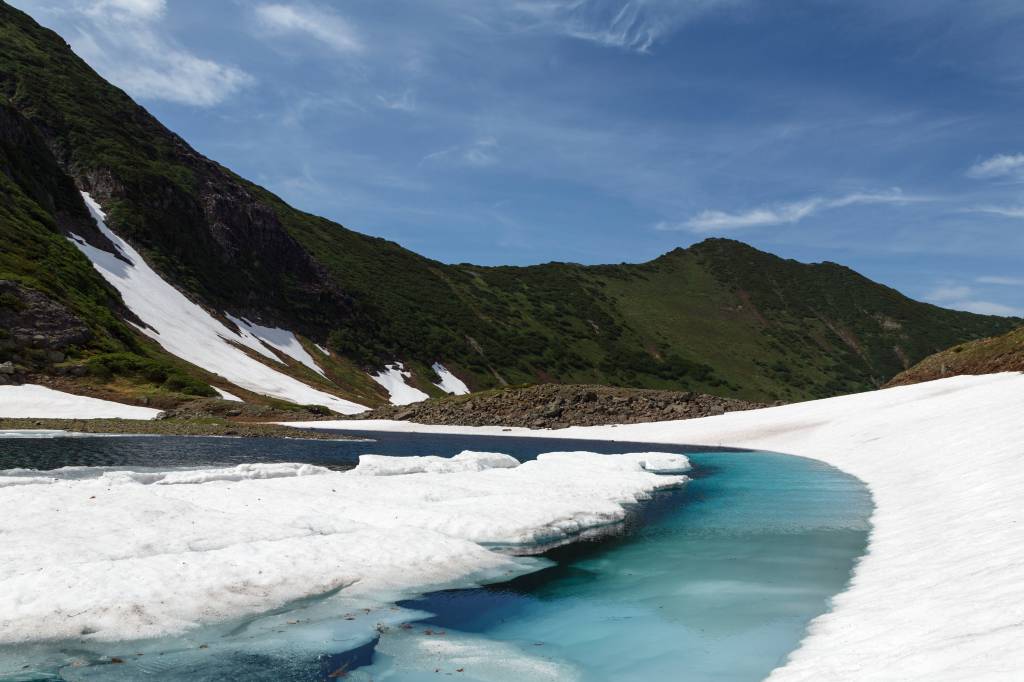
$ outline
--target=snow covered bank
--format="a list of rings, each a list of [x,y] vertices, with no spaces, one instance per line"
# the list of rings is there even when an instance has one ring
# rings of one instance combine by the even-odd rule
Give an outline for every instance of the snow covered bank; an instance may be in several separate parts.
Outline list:
[[[121,239],[105,225],[102,209],[86,192],[83,197],[99,228],[119,250],[124,260],[76,238],[71,240],[91,261],[100,274],[118,290],[129,309],[148,326],[141,330],[169,352],[193,364],[220,375],[233,384],[251,391],[301,404],[323,405],[341,414],[354,414],[365,411],[365,407],[318,390],[264,364],[246,354],[239,346],[249,349],[275,362],[281,362],[263,341],[319,371],[316,365],[290,332],[251,325],[240,320],[240,332],[230,329],[161,278],[128,243]]]
[[[623,520],[626,506],[648,497],[655,490],[684,483],[685,476],[656,475],[647,469],[682,471],[689,465],[682,455],[605,456],[588,453],[553,453],[523,465],[495,453],[466,453],[435,473],[432,459],[417,458],[411,474],[391,476],[407,459],[376,457],[361,463],[359,472],[340,472],[299,464],[251,464],[232,468],[129,472],[83,466],[54,471],[0,470],[0,644],[51,639],[132,639],[183,631],[196,625],[269,610],[295,599],[340,588],[343,598],[386,600],[455,584],[509,577],[540,566],[537,560],[496,553],[489,546],[529,547],[562,540]]]
[[[373,380],[386,389],[389,394],[389,400],[392,405],[405,405],[426,400],[430,397],[422,391],[406,383],[406,379],[411,378],[411,373],[405,370],[402,362],[396,362],[387,366],[375,375],[370,375]]]
[[[531,432],[525,429],[425,427],[395,422],[336,423],[336,427],[352,430],[398,430],[718,445],[777,451],[822,460],[862,479],[870,488],[876,505],[869,551],[857,568],[850,589],[834,598],[834,609],[813,622],[808,636],[786,665],[774,671],[771,680],[949,680],[1022,679],[1024,671],[1024,531],[1024,376],[1017,374],[960,377],[832,399],[687,421]]]
[[[62,392],[38,385],[27,384],[18,386],[0,386],[0,417],[9,418],[97,419],[102,418],[115,418],[153,420],[161,410],[135,406]]]

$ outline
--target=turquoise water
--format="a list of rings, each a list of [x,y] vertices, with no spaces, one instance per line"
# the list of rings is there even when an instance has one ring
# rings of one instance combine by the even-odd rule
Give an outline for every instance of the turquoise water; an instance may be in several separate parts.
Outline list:
[[[865,550],[871,501],[861,483],[821,463],[763,452],[691,455],[700,475],[684,490],[653,502],[624,536],[563,549],[551,555],[557,565],[506,584],[484,589],[443,592],[402,605],[437,614],[409,630],[390,631],[382,637],[376,663],[352,679],[427,679],[438,666],[445,672],[462,666],[466,679],[516,679],[498,664],[445,659],[413,640],[427,640],[426,627],[457,639],[464,632],[479,650],[481,640],[508,644],[500,650],[506,659],[516,655],[553,663],[563,679],[570,670],[584,680],[757,680],[782,663],[802,637],[809,620],[827,610],[829,597],[844,589],[855,561]]]
[[[855,479],[815,461],[766,453],[689,451],[696,468],[691,484],[646,503],[617,534],[549,551],[536,572],[498,586],[440,592],[367,614],[329,594],[245,621],[208,628],[183,637],[108,645],[64,643],[0,650],[0,670],[18,679],[329,680],[420,680],[450,674],[464,680],[758,680],[782,663],[803,637],[809,620],[826,611],[831,597],[842,590],[866,546],[871,502],[866,489]],[[290,443],[279,456],[288,461],[304,461],[347,467],[360,453],[449,455],[467,448],[508,452],[523,460],[551,450],[584,449],[609,453],[651,449],[685,451],[689,448],[523,439],[375,434],[376,443]],[[46,445],[46,462],[86,464],[148,465],[238,463],[248,448],[260,462],[275,459],[273,443],[217,440],[205,449],[202,439],[93,439],[77,454],[58,455],[80,446],[63,439]],[[0,458],[6,466],[26,466],[30,445],[0,442]],[[114,654],[125,663],[100,664]],[[179,462],[185,444],[191,457]]]

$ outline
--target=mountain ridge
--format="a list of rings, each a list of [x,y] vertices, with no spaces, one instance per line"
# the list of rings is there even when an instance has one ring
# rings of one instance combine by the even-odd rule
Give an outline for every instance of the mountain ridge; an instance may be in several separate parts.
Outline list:
[[[388,396],[369,376],[395,360],[406,363],[410,382],[429,395],[438,395],[432,364],[440,361],[475,389],[534,382],[587,383],[698,391],[757,400],[799,400],[876,387],[921,358],[944,347],[1008,330],[1015,321],[946,310],[913,301],[836,263],[802,264],[770,255],[735,240],[711,239],[640,264],[587,266],[560,262],[525,267],[448,265],[292,207],[272,193],[202,155],[76,57],[62,38],[0,1],[0,108],[12,122],[3,142],[12,151],[18,138],[29,141],[2,159],[3,190],[20,209],[3,213],[8,244],[30,232],[53,253],[57,281],[75,276],[88,296],[79,302],[66,286],[47,289],[60,303],[67,297],[97,335],[91,347],[75,349],[75,359],[108,368],[94,372],[94,380],[140,382],[148,375],[192,376],[191,391],[208,395],[201,386],[218,382],[215,373],[175,360],[123,322],[136,322],[109,285],[54,239],[73,232],[101,250],[113,249],[97,228],[84,224],[80,199],[71,199],[72,190],[89,192],[105,210],[109,227],[138,251],[156,272],[230,329],[229,316],[292,332],[311,353],[314,345],[330,351],[316,356],[326,369],[324,381],[287,361],[287,371],[338,395],[372,405]],[[0,278],[47,290],[25,257],[0,262]],[[35,159],[32,173],[22,172],[16,160]],[[43,377],[54,369],[44,363],[34,369]],[[133,356],[108,361],[110,354]]]

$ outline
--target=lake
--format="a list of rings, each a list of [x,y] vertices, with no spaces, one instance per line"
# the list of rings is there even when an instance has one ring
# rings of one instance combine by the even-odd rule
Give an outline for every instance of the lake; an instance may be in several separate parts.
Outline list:
[[[217,624],[183,636],[120,644],[66,642],[0,648],[0,679],[139,679],[396,680],[434,679],[445,673],[466,680],[761,680],[797,647],[811,619],[829,609],[829,599],[843,589],[867,544],[872,499],[861,482],[820,462],[783,455],[670,446],[528,438],[372,433],[361,441],[335,441],[158,437],[87,437],[40,439],[0,439],[0,469],[99,466],[137,470],[295,461],[342,469],[354,466],[360,454],[451,456],[465,449],[504,452],[524,461],[548,451],[585,450],[609,454],[653,450],[687,453],[694,465],[693,480],[681,489],[662,493],[636,510],[625,525],[601,536],[547,551],[537,571],[505,583],[478,588],[445,590],[402,602],[381,613],[363,614],[341,609],[335,595],[324,595],[237,623]],[[115,655],[124,663],[99,663]]]

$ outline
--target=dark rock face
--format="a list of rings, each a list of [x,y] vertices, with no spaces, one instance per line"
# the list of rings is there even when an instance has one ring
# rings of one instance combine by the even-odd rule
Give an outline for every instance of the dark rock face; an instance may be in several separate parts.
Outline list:
[[[56,227],[64,233],[74,233],[97,247],[113,251],[112,243],[100,232],[82,201],[72,180],[65,174],[52,155],[44,138],[36,126],[31,123],[18,111],[9,105],[0,103],[0,173],[6,175],[53,218]]]
[[[63,305],[51,299],[44,294],[11,281],[0,280],[0,331],[0,348],[4,347],[8,350],[23,348],[46,349],[45,357],[52,362],[59,362],[64,360],[63,350],[70,346],[84,344],[91,339],[92,333],[86,324]]]
[[[486,426],[516,426],[534,428],[560,428],[564,427],[638,423],[696,418],[768,406],[764,404],[688,392],[616,388],[601,386],[545,384],[526,388],[511,388],[482,394],[447,398],[398,407],[390,406],[360,415],[356,419],[396,419],[428,424]]]

